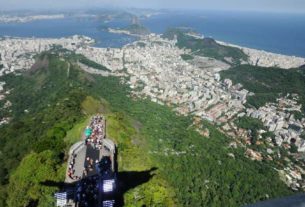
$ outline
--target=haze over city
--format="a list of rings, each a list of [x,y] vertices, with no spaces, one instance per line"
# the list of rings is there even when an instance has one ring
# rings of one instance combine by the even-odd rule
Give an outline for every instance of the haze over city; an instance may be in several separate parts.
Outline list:
[[[305,1],[301,0],[228,0],[192,0],[188,1],[180,0],[169,0],[165,1],[159,0],[96,0],[89,1],[85,0],[47,0],[43,1],[37,0],[30,0],[26,1],[20,0],[11,0],[13,1],[0,0],[1,9],[4,10],[36,9],[78,9],[110,7],[125,7],[163,9],[180,9],[213,10],[231,10],[252,11],[275,12],[305,13]]]

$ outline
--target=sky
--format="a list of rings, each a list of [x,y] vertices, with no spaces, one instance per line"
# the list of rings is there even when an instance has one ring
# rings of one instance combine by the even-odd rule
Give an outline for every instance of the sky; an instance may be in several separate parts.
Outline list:
[[[165,9],[185,9],[189,10],[193,9],[200,10],[232,10],[247,11],[280,12],[305,13],[305,0],[0,0],[0,10],[9,10],[32,9],[78,9],[114,7],[127,8],[142,8]]]

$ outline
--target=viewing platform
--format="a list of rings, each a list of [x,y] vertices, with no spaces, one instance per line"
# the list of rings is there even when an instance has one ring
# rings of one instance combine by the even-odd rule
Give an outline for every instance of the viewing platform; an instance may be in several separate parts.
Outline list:
[[[94,115],[91,119],[83,133],[80,141],[76,143],[70,148],[65,181],[66,184],[75,185],[74,189],[67,190],[63,192],[55,194],[57,201],[56,206],[64,207],[71,206],[80,207],[82,206],[87,207],[102,206],[109,207],[114,206],[114,199],[112,199],[112,193],[115,193],[117,168],[116,163],[116,146],[112,140],[106,137],[106,121],[104,117],[100,115]]]

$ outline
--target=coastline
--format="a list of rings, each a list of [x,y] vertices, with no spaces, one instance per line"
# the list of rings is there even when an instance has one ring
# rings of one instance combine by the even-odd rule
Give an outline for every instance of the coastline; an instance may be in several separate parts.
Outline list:
[[[250,59],[246,62],[242,62],[242,64],[247,64],[259,66],[264,67],[277,67],[283,69],[289,69],[298,68],[305,65],[305,58],[275,53],[262,50],[245,47],[230,43],[217,40],[214,40],[219,44],[225,46],[237,48],[242,50]],[[72,37],[52,38],[48,38],[28,37],[6,36],[2,36],[2,41],[6,39],[17,40],[33,40],[33,41],[37,40],[41,41],[64,40]],[[127,35],[132,37],[136,37],[141,39],[146,37],[150,35],[156,35],[155,33],[151,33],[148,35],[140,35],[132,34],[125,30],[121,30],[110,28],[108,30],[109,33],[118,34],[122,34]],[[74,35],[74,37],[80,36],[80,37],[85,35]],[[93,45],[93,47],[98,48],[104,48],[100,47]],[[86,38],[94,40],[89,37]]]
[[[268,52],[264,50],[255,49],[241,46],[221,41],[216,40],[217,43],[225,46],[234,47],[242,50],[245,54],[249,56],[249,60],[248,63],[252,65],[255,65],[263,67],[278,67],[284,69],[298,68],[304,65],[305,65],[305,58],[299,57],[280,54],[276,53]]]
[[[304,65],[305,65],[305,58],[301,57],[293,56],[270,52],[263,50],[250,48],[237,45],[217,40],[214,40],[219,44],[225,46],[237,48],[242,50],[249,58],[248,62],[244,62],[244,64],[247,63],[251,65],[254,65],[264,67],[277,67],[283,69],[287,69],[298,68]],[[135,37],[143,38],[144,37],[148,35],[140,35],[133,34],[128,31],[119,29],[108,28],[108,32],[116,34],[123,34]],[[203,38],[204,38],[204,34],[201,34],[200,38]],[[157,35],[154,33],[150,33],[149,35]],[[199,37],[196,36],[196,38],[199,38]]]
[[[0,15],[0,23],[10,24],[11,23],[26,23],[38,20],[49,20],[60,19],[64,19],[65,17],[65,15],[63,14],[56,14],[52,15],[37,15],[27,16],[21,17],[23,16],[14,16]]]

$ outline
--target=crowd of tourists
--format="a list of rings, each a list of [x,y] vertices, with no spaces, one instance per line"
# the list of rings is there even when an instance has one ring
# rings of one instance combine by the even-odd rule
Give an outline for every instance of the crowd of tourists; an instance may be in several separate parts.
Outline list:
[[[100,203],[104,206],[114,206],[114,199],[106,200],[104,197],[99,199],[101,192],[104,195],[111,196],[115,188],[115,180],[112,165],[111,152],[106,145],[105,136],[105,117],[98,115],[92,117],[90,124],[86,128],[84,132],[85,138],[84,142],[78,144],[76,149],[72,151],[68,163],[68,169],[67,174],[70,179],[76,181],[76,189],[73,196],[73,201],[81,207],[93,207]],[[101,159],[100,158],[102,151],[105,151]],[[77,161],[83,160],[84,158],[84,163],[80,163]],[[83,164],[83,172],[80,165]]]
[[[102,139],[106,138],[105,137],[105,122],[104,117],[98,115],[93,117],[92,118],[90,125],[86,127],[85,134],[85,142],[87,146],[87,144],[91,144],[97,149],[101,149],[102,147]]]
[[[98,160],[93,161],[95,160],[91,159],[93,158],[87,157],[84,165],[83,175],[84,177],[88,176],[89,173],[95,170],[96,170],[97,173],[98,171],[98,167],[97,169],[99,162]]]
[[[96,206],[92,204],[96,204],[98,202],[99,192],[99,176],[95,175],[97,176],[91,176],[83,180],[77,184],[76,195],[76,202],[80,203],[79,204],[79,206],[87,207],[94,206]]]
[[[77,155],[76,154],[72,154],[72,157],[71,155],[69,163],[68,174],[69,178],[73,180],[77,180],[81,179],[81,177],[74,175],[75,171],[74,167],[75,165],[75,159]]]

